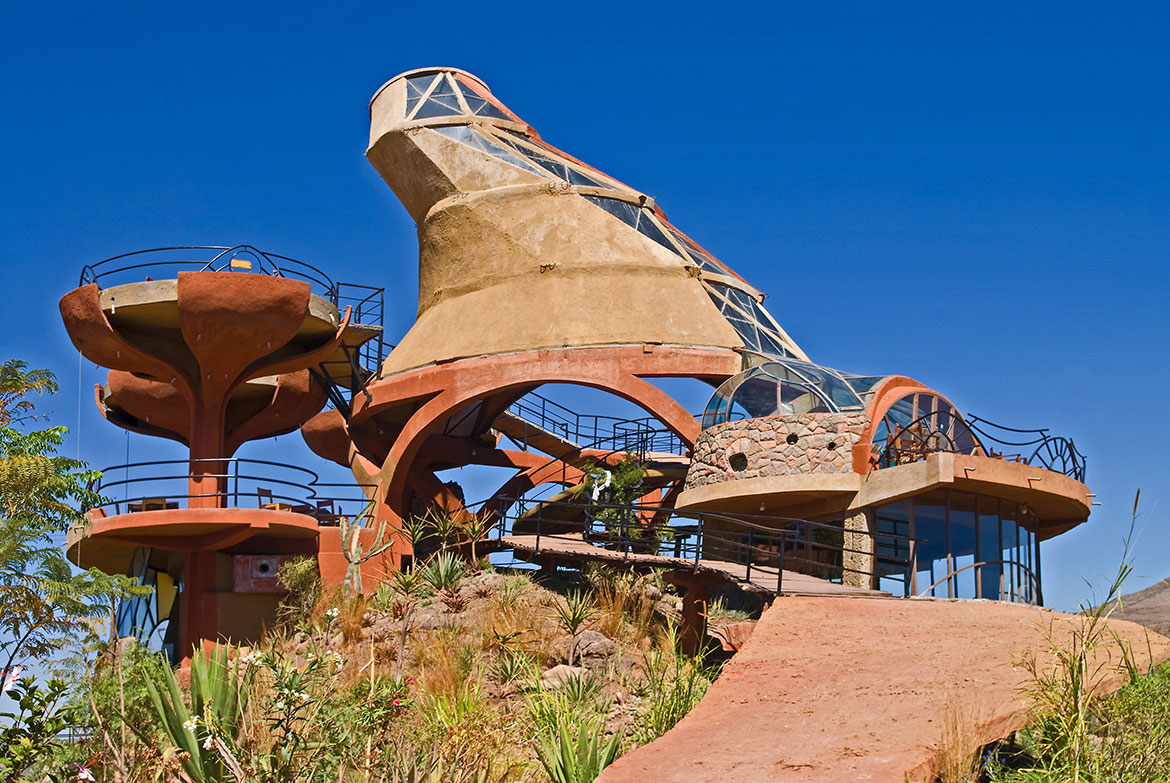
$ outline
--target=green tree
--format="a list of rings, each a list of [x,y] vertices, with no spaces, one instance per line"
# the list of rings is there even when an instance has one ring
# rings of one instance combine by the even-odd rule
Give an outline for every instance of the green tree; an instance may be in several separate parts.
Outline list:
[[[28,370],[25,361],[9,360],[0,365],[0,668],[11,683],[27,661],[47,662],[56,653],[93,633],[89,619],[106,617],[119,598],[149,592],[126,577],[108,575],[95,570],[75,574],[52,537],[86,521],[80,509],[96,505],[99,499],[89,488],[99,475],[80,461],[57,455],[67,429],[59,426],[38,429],[33,425],[41,419],[30,396],[56,393],[58,386],[50,370]],[[71,726],[72,714],[62,706],[60,686],[50,682],[48,692],[37,689],[30,675],[23,677],[21,688],[13,692],[20,700],[20,713],[9,713],[9,722],[0,733],[0,780],[14,779],[53,741],[57,731]]]

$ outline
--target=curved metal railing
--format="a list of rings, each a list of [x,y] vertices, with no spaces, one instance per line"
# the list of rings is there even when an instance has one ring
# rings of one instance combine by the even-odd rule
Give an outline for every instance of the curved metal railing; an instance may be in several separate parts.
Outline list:
[[[971,415],[965,417],[946,411],[935,411],[921,416],[896,430],[878,451],[877,460],[879,468],[921,460],[928,454],[942,451],[964,454],[978,454],[1040,467],[1069,476],[1083,483],[1085,475],[1085,457],[1079,452],[1071,439],[1049,435],[1047,429],[1026,430],[1003,427]],[[1022,437],[1011,440],[992,434],[992,429]],[[945,423],[939,421],[943,416],[947,419]]]
[[[182,246],[147,249],[123,254],[83,267],[80,277],[81,286],[135,270],[161,268],[165,267],[185,271],[236,271],[305,280],[337,305],[338,285],[323,271],[302,261],[266,252],[246,244],[232,247],[222,246]]]
[[[1047,428],[1035,429],[1019,429],[1002,426],[970,414],[967,418],[971,428],[986,445],[995,444],[1006,449],[1019,449],[1017,454],[996,453],[989,449],[989,455],[1005,458],[1015,457],[1023,463],[1041,467],[1063,474],[1083,483],[1085,479],[1086,458],[1077,448],[1071,438],[1050,435]],[[1011,434],[1000,436],[994,432]]]
[[[95,507],[116,514],[185,508],[192,499],[216,498],[218,506],[228,508],[265,508],[308,514],[324,524],[336,523],[340,517],[357,518],[369,502],[363,490],[373,490],[373,485],[322,482],[314,471],[302,467],[264,460],[229,458],[193,460],[166,460],[134,463],[103,468],[101,477],[89,487],[103,499]],[[207,468],[197,476],[215,481],[214,492],[192,493],[189,485],[193,464]]]
[[[1003,560],[992,560],[972,563],[952,571],[920,592],[916,597],[925,597],[936,588],[950,580],[958,574],[974,568],[981,569],[977,573],[977,583],[982,574],[982,567],[998,565],[1018,570],[1021,576],[1026,576],[1028,581],[1026,593],[1020,589],[1024,585],[1016,585],[1014,579],[1007,584],[1006,589],[1001,588],[999,600],[1005,600],[1004,595],[1008,596],[1008,600],[1024,603],[1043,605],[1039,580],[1032,570],[1019,561]],[[1001,567],[1000,572],[1002,578],[1006,569]],[[985,599],[989,596],[979,596]]]
[[[984,449],[967,422],[962,416],[949,411],[936,411],[924,414],[900,427],[887,437],[887,441],[878,451],[877,461],[880,468],[922,460],[929,454],[939,452],[949,452],[965,454],[983,454]]]

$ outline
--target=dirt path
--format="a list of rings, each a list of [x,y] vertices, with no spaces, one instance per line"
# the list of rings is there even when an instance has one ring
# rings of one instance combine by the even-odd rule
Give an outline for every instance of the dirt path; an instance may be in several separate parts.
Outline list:
[[[599,779],[599,783],[730,783],[766,781],[903,783],[905,773],[915,783],[931,772],[948,700],[962,704],[967,724],[981,727],[972,744],[993,741],[1024,725],[1024,705],[1018,691],[1027,674],[1013,663],[1026,648],[1041,654],[1049,627],[1066,639],[1071,627],[1069,615],[1000,602],[817,597],[785,597],[766,611],[751,637],[698,706],[664,737],[619,759]],[[1131,623],[1112,623],[1145,661],[1147,630]],[[1170,659],[1170,639],[1149,633],[1156,661]]]

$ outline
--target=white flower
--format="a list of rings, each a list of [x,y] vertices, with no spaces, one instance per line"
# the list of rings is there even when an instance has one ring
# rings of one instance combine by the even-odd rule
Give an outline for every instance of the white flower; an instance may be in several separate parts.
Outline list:
[[[192,716],[187,720],[183,722],[183,727],[186,731],[193,732],[199,722],[198,716]]]
[[[211,735],[209,735],[203,744],[203,748],[206,750],[212,749],[214,742],[214,737]]]
[[[87,767],[81,767],[78,771],[77,777],[78,781],[89,781],[91,782],[95,780],[95,778]]]

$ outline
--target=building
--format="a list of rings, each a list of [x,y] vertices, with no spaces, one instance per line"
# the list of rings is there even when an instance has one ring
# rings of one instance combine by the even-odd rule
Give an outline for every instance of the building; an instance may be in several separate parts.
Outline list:
[[[280,499],[267,483],[241,494],[228,489],[241,469],[230,456],[243,440],[298,428],[314,452],[354,471],[358,499],[371,498],[373,518],[392,526],[429,510],[487,516],[498,532],[494,544],[546,565],[606,558],[665,567],[688,589],[688,618],[699,618],[705,588],[723,579],[758,590],[975,597],[1040,602],[1039,542],[1086,520],[1091,506],[1082,459],[1071,442],[1040,431],[1003,430],[958,411],[942,394],[902,376],[862,377],[814,364],[764,307],[763,294],[674,226],[653,199],[548,144],[472,75],[457,69],[421,69],[388,81],[371,100],[369,159],[418,224],[419,300],[416,322],[383,360],[369,288],[353,288],[364,308],[343,312],[342,287],[317,270],[269,255],[235,249],[166,281],[136,281],[102,289],[101,279],[148,269],[124,258],[88,268],[82,286],[62,299],[62,313],[77,349],[112,372],[97,401],[112,424],[191,445],[185,494],[159,494],[115,514],[94,510],[92,526],[69,541],[74,561],[124,571],[143,566],[180,583],[181,648],[201,638],[246,638],[270,615],[278,585],[256,600],[250,563],[316,551],[323,571],[336,579],[341,515],[309,477]],[[572,384],[607,391],[644,409],[646,416],[633,420],[564,409],[537,393],[545,384]],[[485,499],[471,503],[437,474],[466,465],[509,468],[510,477]],[[654,383],[663,378],[698,379],[716,390],[700,418]],[[400,535],[370,573],[422,557]],[[609,480],[633,455],[639,482],[618,501]],[[247,604],[250,626],[237,626]]]

